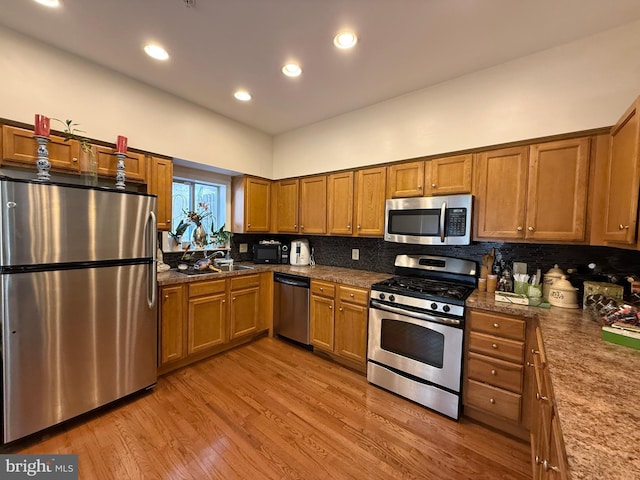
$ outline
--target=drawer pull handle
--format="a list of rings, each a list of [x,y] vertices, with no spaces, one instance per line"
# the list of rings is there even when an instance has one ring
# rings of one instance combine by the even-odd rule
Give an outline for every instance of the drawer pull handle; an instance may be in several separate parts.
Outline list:
[[[497,323],[494,323],[493,325],[494,329],[495,327],[496,329],[500,327],[501,326]]]
[[[350,293],[350,297],[352,297],[353,299],[354,295],[353,293],[352,293]]]
[[[497,371],[494,369],[492,369],[491,372],[491,374],[495,376],[496,374],[497,376]]]
[[[165,295],[164,298],[166,300],[170,299],[169,298],[169,295]]]
[[[339,311],[341,311],[342,313],[343,309],[342,306],[341,308],[340,306]]]
[[[320,287],[320,291],[324,291],[324,288],[322,287]]]
[[[552,471],[556,472],[560,472],[560,469],[556,466],[551,465],[548,461],[549,460],[541,460],[541,458],[540,457],[536,455],[535,458],[535,463],[538,465],[542,465],[544,471],[552,470]]]
[[[534,367],[534,364],[530,362],[527,361],[526,364],[527,367]]]
[[[542,395],[538,392],[536,392],[536,399],[542,401],[548,401],[548,397]]]
[[[328,308],[331,310],[332,308],[333,310],[333,306],[330,305]]]
[[[494,349],[498,349],[498,345],[494,343],[492,345],[493,350]]]
[[[490,398],[489,401],[491,404],[495,404],[495,400],[492,398]]]

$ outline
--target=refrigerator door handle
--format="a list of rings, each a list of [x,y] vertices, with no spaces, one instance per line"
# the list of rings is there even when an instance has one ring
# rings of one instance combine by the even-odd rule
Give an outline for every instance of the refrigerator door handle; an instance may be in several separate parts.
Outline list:
[[[157,248],[156,220],[156,216],[154,212],[150,210],[146,227],[147,229],[148,247],[151,251],[152,263],[151,261],[148,267],[148,284],[147,301],[149,308],[153,308],[156,302],[157,288]]]

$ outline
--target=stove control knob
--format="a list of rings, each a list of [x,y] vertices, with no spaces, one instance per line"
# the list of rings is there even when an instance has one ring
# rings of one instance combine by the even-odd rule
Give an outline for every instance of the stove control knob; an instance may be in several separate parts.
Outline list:
[[[390,295],[389,297],[389,301],[393,302],[395,301],[395,297],[394,295]]]
[[[437,310],[437,305],[435,302],[430,305],[430,306],[432,310]]]
[[[387,297],[385,295],[384,293],[380,293],[379,296],[380,299],[383,300]]]
[[[450,311],[450,307],[447,305],[446,304],[443,308],[444,313],[445,312],[449,312]]]

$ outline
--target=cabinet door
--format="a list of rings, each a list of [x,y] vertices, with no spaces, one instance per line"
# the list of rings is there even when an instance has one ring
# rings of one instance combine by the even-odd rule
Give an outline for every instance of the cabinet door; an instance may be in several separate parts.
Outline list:
[[[230,306],[230,340],[257,332],[259,317],[259,287],[244,290],[234,291],[230,292],[231,301]]]
[[[146,158],[143,154],[139,154],[134,152],[127,152],[124,160],[125,168],[125,182],[129,182],[146,183]],[[106,177],[113,177],[114,181],[117,170],[117,166],[118,158],[113,148],[100,146],[95,147],[97,157],[98,167],[98,175]]]
[[[189,299],[188,306],[188,353],[191,354],[225,343],[226,339],[225,335],[226,313],[227,306],[225,293],[219,293],[219,294],[194,298]]]
[[[354,179],[353,172],[350,171],[327,176],[328,226],[328,233],[331,235],[351,235],[353,231],[352,225],[353,217],[353,201],[354,187],[353,183]]]
[[[37,156],[37,145],[33,131],[6,125],[2,125],[2,165],[32,166],[35,177]],[[47,144],[48,156],[52,171],[72,173],[79,173],[79,158],[80,150],[79,143],[74,140],[65,142],[63,137],[51,135]]]
[[[159,352],[159,365],[183,359],[186,354],[185,345],[185,327],[184,290],[182,285],[177,286],[162,287],[160,291],[160,330],[159,339],[160,343]]]
[[[311,294],[310,301],[310,332],[311,342],[314,347],[323,350],[333,352],[334,348],[334,302],[333,298],[322,297]]]
[[[635,243],[636,239],[638,196],[640,181],[640,121],[638,117],[640,105],[640,96],[612,129],[610,137],[610,151],[608,171],[608,185],[607,200],[605,212],[604,239],[608,241],[629,244]]]
[[[472,176],[473,158],[472,154],[463,155],[434,159],[426,162],[425,175],[425,195],[437,195],[460,194],[470,193],[472,188]]]
[[[335,346],[334,352],[339,355],[361,364],[366,364],[368,307],[344,302],[339,302],[338,312],[335,318]]]
[[[149,158],[148,193],[157,195],[157,230],[172,231],[172,192],[173,170],[173,164],[171,160],[153,156]]]
[[[590,138],[579,138],[534,145],[530,148],[525,239],[537,240],[581,241],[585,239],[586,225],[586,213],[589,167]]]
[[[424,195],[423,188],[425,165],[424,161],[411,162],[392,165],[388,167],[387,192],[387,198],[414,197],[418,197]]]
[[[245,183],[245,202],[244,206],[245,232],[268,232],[270,229],[270,182],[266,180],[248,177]]]
[[[386,167],[358,170],[356,174],[355,195],[355,213],[356,228],[353,235],[360,236],[382,237],[384,234],[384,215],[385,211]]]
[[[311,234],[326,234],[327,196],[327,177],[323,175],[300,179],[300,233]]]
[[[526,188],[528,165],[528,147],[519,147],[493,151],[483,152],[476,156],[474,170],[476,177],[476,184],[475,201],[477,224],[475,230],[475,239],[522,239],[524,235],[524,227],[526,200]]]
[[[275,218],[275,231],[279,233],[298,233],[298,227],[299,191],[299,183],[298,179],[291,179],[289,180],[282,180],[273,184],[274,192],[274,197],[276,202],[274,214]]]

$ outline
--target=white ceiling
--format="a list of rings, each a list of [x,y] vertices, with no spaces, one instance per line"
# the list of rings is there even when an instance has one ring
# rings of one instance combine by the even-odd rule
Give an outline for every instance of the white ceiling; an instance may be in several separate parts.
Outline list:
[[[193,0],[190,7],[182,0],[63,0],[61,9],[47,9],[30,0],[0,0],[0,24],[112,69],[268,133],[278,134],[441,82],[640,19],[640,0]],[[338,51],[332,44],[333,35],[345,27],[357,31],[360,43],[351,51]],[[165,64],[150,59],[142,52],[142,45],[150,41],[161,43],[172,56]],[[280,71],[282,64],[292,60],[300,63],[304,73],[297,79],[286,78]],[[248,89],[254,97],[250,103],[240,103],[231,96],[238,87]]]

